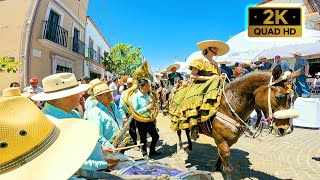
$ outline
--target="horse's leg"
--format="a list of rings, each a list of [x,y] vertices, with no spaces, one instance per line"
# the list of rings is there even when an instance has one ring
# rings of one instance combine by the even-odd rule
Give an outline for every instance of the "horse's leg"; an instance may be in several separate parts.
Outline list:
[[[257,118],[256,122],[254,126],[256,129],[259,125],[262,117],[262,111],[260,109],[256,108],[255,109],[255,110],[257,114]]]
[[[213,171],[216,172],[222,172],[222,167],[221,169],[222,165],[222,164],[220,156],[218,154],[218,159],[214,167]]]
[[[222,141],[222,142],[218,144],[218,153],[221,159],[222,164],[223,166],[223,170],[226,175],[226,178],[231,180],[231,174],[233,169],[231,164],[230,161],[230,147],[226,141]]]
[[[179,139],[179,144],[177,146],[177,151],[183,148],[183,145],[181,137],[181,130],[179,130],[181,129],[177,130],[177,134]]]
[[[186,137],[187,135],[188,145],[188,150],[190,150],[191,152],[192,148],[192,143],[190,135],[190,129],[185,129]]]

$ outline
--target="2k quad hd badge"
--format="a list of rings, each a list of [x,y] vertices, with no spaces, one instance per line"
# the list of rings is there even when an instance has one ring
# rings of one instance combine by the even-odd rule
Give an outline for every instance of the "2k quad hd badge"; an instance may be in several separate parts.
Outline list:
[[[302,37],[302,11],[301,7],[249,7],[249,19],[248,36],[251,37]]]

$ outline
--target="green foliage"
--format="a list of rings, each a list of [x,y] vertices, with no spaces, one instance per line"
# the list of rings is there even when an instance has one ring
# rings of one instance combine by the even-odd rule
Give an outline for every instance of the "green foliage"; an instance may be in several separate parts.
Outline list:
[[[142,52],[140,48],[135,49],[130,45],[120,43],[111,48],[111,49],[110,53],[107,52],[103,55],[105,56],[104,61],[104,65],[106,66],[106,70],[112,73],[119,75],[132,75],[137,68],[141,66],[143,61]]]
[[[0,57],[0,72],[4,72],[5,71],[9,73],[11,72],[16,73],[18,71],[18,67],[22,64],[21,63],[14,61],[14,58],[6,56],[4,57]]]

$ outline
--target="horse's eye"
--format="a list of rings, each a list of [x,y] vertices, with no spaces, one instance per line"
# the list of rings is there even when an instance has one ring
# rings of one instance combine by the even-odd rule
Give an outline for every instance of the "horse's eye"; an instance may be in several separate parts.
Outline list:
[[[277,101],[282,100],[280,99],[284,97],[282,95],[277,95],[275,96],[276,100],[279,100]]]

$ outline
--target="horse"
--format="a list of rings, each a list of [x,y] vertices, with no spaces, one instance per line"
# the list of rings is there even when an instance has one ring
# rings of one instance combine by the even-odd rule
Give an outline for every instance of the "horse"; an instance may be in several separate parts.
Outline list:
[[[230,160],[230,147],[237,142],[240,137],[246,130],[246,122],[249,116],[255,108],[259,108],[264,114],[268,121],[272,124],[271,127],[276,133],[290,134],[293,130],[293,126],[291,124],[293,116],[291,118],[288,112],[292,106],[297,96],[292,86],[292,80],[300,74],[300,70],[289,74],[287,72],[282,75],[281,67],[277,66],[271,72],[252,72],[227,84],[223,92],[220,105],[217,114],[210,118],[211,124],[212,124],[210,137],[213,137],[218,149],[218,160],[213,170],[222,172],[221,163],[223,167],[223,171],[226,175],[227,179],[231,179],[232,167]],[[188,135],[188,146],[192,148],[192,143]],[[179,145],[182,145],[181,141],[181,137],[179,137]]]

